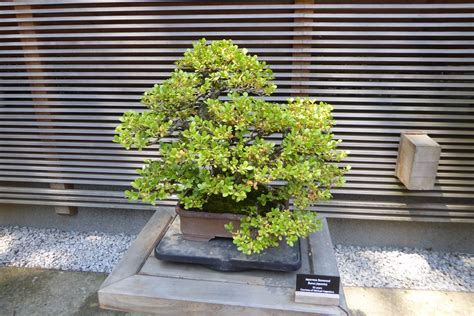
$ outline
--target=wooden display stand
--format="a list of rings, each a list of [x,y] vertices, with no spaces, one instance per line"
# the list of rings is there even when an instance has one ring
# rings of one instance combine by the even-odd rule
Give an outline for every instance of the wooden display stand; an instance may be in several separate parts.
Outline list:
[[[301,242],[303,257],[302,267],[296,272],[251,271],[234,273],[214,271],[198,265],[165,262],[155,258],[153,254],[154,247],[160,240],[175,217],[174,210],[170,208],[159,208],[148,222],[114,270],[104,282],[98,293],[101,308],[132,312],[145,312],[166,315],[248,315],[252,314],[277,315],[348,315],[341,286],[339,304],[331,306],[295,303],[295,282],[297,273],[316,273],[328,275],[338,275],[334,252],[325,220],[323,220],[324,229]]]

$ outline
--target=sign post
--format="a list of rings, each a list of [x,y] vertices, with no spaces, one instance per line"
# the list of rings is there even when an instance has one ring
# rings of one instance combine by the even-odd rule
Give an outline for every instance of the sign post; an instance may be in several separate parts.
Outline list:
[[[309,274],[297,274],[296,283],[295,302],[300,303],[323,305],[339,305],[339,298],[340,277],[332,276]]]

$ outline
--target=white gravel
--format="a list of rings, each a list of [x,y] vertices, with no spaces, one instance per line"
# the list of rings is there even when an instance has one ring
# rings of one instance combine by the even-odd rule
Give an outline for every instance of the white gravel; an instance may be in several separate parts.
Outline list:
[[[0,266],[31,267],[74,271],[111,272],[113,268],[121,258],[136,236],[121,234],[109,234],[97,232],[79,232],[63,231],[55,229],[41,229],[28,227],[8,226],[0,226]]]
[[[337,245],[335,248],[337,261],[343,284],[347,286],[394,288],[400,288],[447,291],[459,291],[474,292],[474,254],[430,251],[422,249],[386,247],[358,247]]]

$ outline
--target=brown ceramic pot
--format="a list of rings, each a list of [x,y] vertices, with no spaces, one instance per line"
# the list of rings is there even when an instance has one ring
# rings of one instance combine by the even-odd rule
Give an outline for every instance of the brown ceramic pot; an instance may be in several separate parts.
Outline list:
[[[239,229],[242,215],[226,213],[220,213],[198,212],[185,210],[178,204],[176,207],[176,212],[180,218],[180,227],[184,239],[198,241],[208,241],[216,237],[232,238],[232,235],[225,229],[224,224],[232,223],[235,229]]]

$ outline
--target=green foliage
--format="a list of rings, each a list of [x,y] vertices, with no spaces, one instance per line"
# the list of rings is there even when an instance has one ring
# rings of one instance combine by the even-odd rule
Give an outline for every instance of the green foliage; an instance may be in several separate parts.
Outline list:
[[[344,184],[344,174],[350,167],[341,168],[337,165],[347,154],[336,149],[340,141],[334,139],[330,131],[334,123],[331,113],[332,107],[326,103],[304,98],[289,99],[285,104],[267,102],[259,97],[272,94],[277,87],[271,82],[273,75],[268,66],[227,40],[208,43],[203,39],[193,45],[176,64],[177,68],[168,79],[145,93],[141,101],[148,109],[144,112],[126,112],[122,118],[115,141],[127,148],[142,149],[154,144],[160,144],[160,159],[146,161],[144,166],[139,172],[140,176],[132,184],[133,190],[127,192],[127,197],[153,203],[177,194],[181,203],[186,209],[209,210],[215,201],[225,205],[222,211],[246,215],[239,230],[233,231],[234,239],[240,250],[246,253],[258,252],[277,243],[284,238],[290,244],[318,229],[319,225],[314,212],[306,211],[309,206],[331,197],[330,188]],[[273,206],[292,197],[295,211],[281,210]],[[281,142],[270,140],[277,135],[283,137]],[[281,186],[274,186],[274,182],[281,182]]]
[[[305,237],[321,228],[321,223],[311,211],[298,211],[282,210],[278,208],[272,208],[271,211],[263,215],[255,213],[243,218],[241,222],[240,228],[234,235],[234,242],[238,247],[239,250],[246,254],[258,253],[269,247],[274,247],[278,246],[281,240],[285,239],[289,246],[293,246],[299,237]],[[225,226],[230,231],[234,230],[231,223]]]

